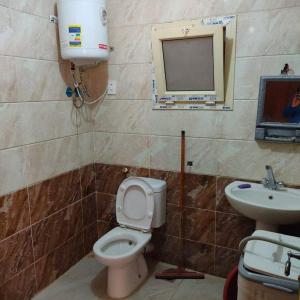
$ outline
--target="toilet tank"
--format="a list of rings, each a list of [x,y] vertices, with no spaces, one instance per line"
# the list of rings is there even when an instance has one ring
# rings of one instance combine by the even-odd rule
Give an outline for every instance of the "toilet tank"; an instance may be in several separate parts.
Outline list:
[[[153,228],[157,228],[162,226],[166,221],[166,191],[167,185],[165,181],[156,179],[143,177],[143,180],[148,183],[151,187],[154,193],[154,213],[152,222],[151,227]]]

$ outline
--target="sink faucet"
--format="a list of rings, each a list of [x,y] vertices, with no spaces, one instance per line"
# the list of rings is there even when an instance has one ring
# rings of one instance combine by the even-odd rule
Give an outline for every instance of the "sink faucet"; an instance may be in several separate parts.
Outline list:
[[[279,190],[284,187],[284,186],[283,182],[277,181],[276,180],[273,171],[272,167],[268,165],[266,165],[267,177],[265,177],[262,181],[263,186],[266,188],[273,190]]]

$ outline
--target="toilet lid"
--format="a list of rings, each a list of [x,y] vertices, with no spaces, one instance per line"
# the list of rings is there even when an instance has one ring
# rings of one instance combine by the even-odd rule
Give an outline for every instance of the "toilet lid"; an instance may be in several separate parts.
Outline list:
[[[117,194],[116,205],[116,213],[117,221],[120,225],[124,225],[130,228],[145,230],[150,230],[154,211],[154,194],[150,186],[143,178],[137,177],[129,177],[123,181],[119,187]]]

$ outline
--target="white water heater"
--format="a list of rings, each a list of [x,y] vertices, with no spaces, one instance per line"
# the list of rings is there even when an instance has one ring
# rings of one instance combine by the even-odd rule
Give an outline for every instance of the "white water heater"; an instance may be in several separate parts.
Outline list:
[[[59,31],[61,55],[63,59],[70,60],[76,65],[90,65],[108,59],[109,51],[107,25],[107,21],[106,0],[58,0],[57,6],[58,12]]]

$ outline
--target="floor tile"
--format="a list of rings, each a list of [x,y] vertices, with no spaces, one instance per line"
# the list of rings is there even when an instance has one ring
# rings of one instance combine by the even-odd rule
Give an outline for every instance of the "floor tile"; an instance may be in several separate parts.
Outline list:
[[[106,295],[107,277],[107,269],[97,262],[93,254],[89,254],[80,261],[59,278],[33,298],[33,300],[97,300],[107,300],[111,299]],[[224,280],[217,277],[207,275],[205,280],[159,280],[155,279],[155,273],[174,267],[168,264],[152,260],[148,260],[149,270],[149,275],[147,279],[140,288],[135,291],[132,295],[123,299],[130,300],[180,300],[185,299],[194,300],[192,299],[219,300],[221,297]]]
[[[180,300],[184,299],[195,300],[203,299],[208,300],[220,300],[221,298],[223,288],[224,284],[224,279],[212,276],[206,275],[205,280],[183,280],[183,281],[173,297],[172,296],[172,300]]]

